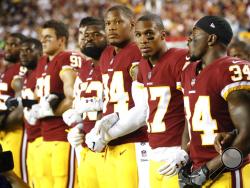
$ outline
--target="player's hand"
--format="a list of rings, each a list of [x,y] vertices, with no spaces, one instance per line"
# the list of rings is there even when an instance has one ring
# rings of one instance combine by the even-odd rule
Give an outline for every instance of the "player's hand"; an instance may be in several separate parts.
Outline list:
[[[86,135],[85,142],[87,144],[88,148],[95,152],[102,152],[104,149],[107,143],[105,142],[101,136],[96,130],[95,128],[93,129]]]
[[[85,112],[97,111],[101,111],[103,107],[103,103],[102,99],[94,97],[90,97],[92,98],[82,98],[77,102],[75,104],[75,108],[77,112],[81,114]]]
[[[67,136],[67,138],[68,142],[72,145],[71,146],[75,148],[76,147],[79,145],[81,145],[84,141],[84,134],[82,133],[83,125],[84,124],[81,123],[77,124],[74,128],[73,127],[70,131]]]
[[[190,176],[191,172],[192,162],[189,160],[186,165],[181,168],[178,173],[178,177],[179,187],[182,188],[192,188]]]
[[[181,169],[180,170],[178,176],[180,188],[190,188],[188,187],[198,188],[202,187],[202,186],[209,178],[209,170],[206,165],[203,165],[203,166],[191,173],[190,174],[190,170],[184,168],[186,167],[186,166]],[[192,166],[188,167],[190,169],[191,167]]]
[[[206,165],[203,165],[203,166],[193,172],[192,172],[190,176],[192,185],[196,186],[200,186],[201,187],[209,178],[209,170]]]
[[[31,125],[36,125],[37,119],[38,121],[40,106],[38,104],[34,104],[36,105],[33,105],[31,109],[25,108],[23,110],[25,120]]]
[[[233,142],[237,134],[237,130],[235,129],[234,131],[230,132],[226,132],[218,133],[215,138],[214,142],[214,146],[217,152],[221,154],[222,154],[223,150],[230,146]]]
[[[171,158],[171,161],[167,161],[166,164],[162,165],[159,169],[158,171],[161,175],[170,176],[176,175],[179,171],[181,167],[182,167],[187,164],[188,158],[189,158],[187,153],[183,150],[177,150],[174,158]]]
[[[82,118],[81,114],[80,114],[74,109],[69,109],[63,113],[62,116],[64,121],[68,126],[72,126],[73,124],[82,122]]]
[[[5,104],[8,110],[11,111],[12,111],[20,105],[22,104],[22,99],[20,97],[14,98],[16,97],[9,97],[5,102]]]
[[[106,132],[107,131],[119,120],[119,116],[118,113],[114,112],[116,113],[109,114],[103,117],[101,120],[97,121],[95,126],[97,127],[97,131],[101,131],[102,129]]]
[[[39,114],[39,119],[46,117],[53,116],[54,116],[54,113],[52,108],[50,104],[51,101],[59,98],[58,97],[58,96],[54,94],[50,94],[46,96],[45,96],[40,99],[39,104],[41,108]]]

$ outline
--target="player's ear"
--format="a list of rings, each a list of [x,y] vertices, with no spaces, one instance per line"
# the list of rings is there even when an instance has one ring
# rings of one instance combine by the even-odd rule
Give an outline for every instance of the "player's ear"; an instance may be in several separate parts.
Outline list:
[[[213,34],[212,34],[208,36],[208,46],[212,46],[216,43],[218,39],[217,35]]]
[[[66,37],[60,37],[59,39],[62,45],[63,43],[66,47]]]
[[[161,39],[164,40],[166,39],[167,34],[165,30],[162,30],[161,33]]]
[[[135,24],[135,20],[132,19],[130,23],[132,29],[133,28],[134,30]]]

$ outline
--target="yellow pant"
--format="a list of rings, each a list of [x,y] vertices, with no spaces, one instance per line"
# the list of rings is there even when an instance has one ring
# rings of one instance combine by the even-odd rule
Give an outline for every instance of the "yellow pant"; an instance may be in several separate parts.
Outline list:
[[[232,179],[233,179],[232,174],[231,172],[225,172],[227,173],[223,173],[217,180],[212,182],[213,181],[209,181],[202,187],[206,188],[208,187],[211,188],[232,188],[236,186],[234,184],[233,186]],[[249,181],[250,173],[250,164],[249,164],[245,166],[241,169],[242,170],[236,171],[236,181],[233,182],[237,182],[238,185],[240,185],[235,187],[246,188],[250,188],[250,179]]]
[[[105,173],[104,173],[106,181],[105,182],[105,186],[103,187],[116,188],[137,188],[138,186],[138,175],[136,159],[135,144],[133,143],[127,143],[129,144],[124,144],[116,146],[108,146],[106,150],[105,162],[104,163],[105,168]]]
[[[27,165],[28,171],[29,183],[30,187],[34,186],[36,188],[42,188],[42,183],[39,178],[38,176],[39,172],[38,165],[40,162],[37,157],[37,156],[41,154],[42,138],[43,137],[38,137],[40,138],[36,138],[33,142],[28,142],[27,159]]]
[[[23,130],[22,126],[19,125],[18,128],[5,131],[0,131],[0,144],[1,144],[4,151],[11,151],[13,155],[14,165],[14,171],[17,175],[18,177],[23,178],[22,175],[24,171],[25,174],[25,160],[27,160],[23,157],[21,157],[26,155],[22,155],[22,152],[27,152],[25,151],[21,151],[22,149],[23,142],[27,142],[25,141],[23,141]]]
[[[40,161],[41,162],[37,164],[38,166],[38,176],[40,180],[42,183],[42,187],[51,188],[63,188],[70,187],[70,188],[74,187],[74,182],[75,176],[74,172],[75,166],[74,152],[71,148],[69,143],[68,142],[56,141],[52,141],[48,142],[44,140],[41,146],[41,150],[38,154],[36,159]]]
[[[104,176],[106,172],[104,166],[104,158],[105,154],[104,152],[100,153],[94,152],[89,149],[86,147],[84,147],[81,153],[81,160],[78,169],[78,177],[79,187],[82,188],[95,188],[104,187],[105,185],[105,179],[103,179],[103,175]]]
[[[161,165],[165,164],[165,162],[159,162],[151,160],[150,161],[150,188],[178,188],[179,186],[178,179],[178,175],[173,176],[169,177],[161,175],[158,173],[158,169],[159,169]]]

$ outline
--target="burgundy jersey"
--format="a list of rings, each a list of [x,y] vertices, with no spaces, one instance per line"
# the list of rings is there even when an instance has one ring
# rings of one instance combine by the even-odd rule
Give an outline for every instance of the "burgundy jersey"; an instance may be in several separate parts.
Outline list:
[[[182,75],[182,86],[184,94],[184,103],[186,115],[188,122],[190,137],[190,156],[194,164],[194,169],[198,168],[211,159],[218,155],[214,147],[214,140],[216,133],[233,131],[231,130],[235,129],[229,114],[227,102],[227,97],[229,93],[236,90],[245,89],[250,90],[250,63],[236,58],[226,56],[218,59],[206,67],[198,74],[196,74],[198,65],[199,67],[201,62],[192,63],[185,69]]]
[[[104,106],[103,115],[112,114],[110,113],[116,112],[123,113],[127,111],[134,106],[134,103],[131,95],[131,91],[132,79],[130,73],[131,68],[133,65],[133,63],[138,63],[141,58],[141,54],[138,48],[135,43],[130,43],[116,54],[113,46],[109,46],[104,50],[100,59],[100,63],[102,76],[102,80],[104,85]],[[114,140],[109,143],[111,145],[117,145],[125,143],[134,142],[147,141],[147,137],[146,126],[136,131],[127,135]]]
[[[83,62],[81,68],[78,73],[74,86],[74,94],[75,98],[74,103],[82,99],[80,98],[98,98],[102,99],[103,93],[102,77],[101,75],[100,66],[98,65],[94,65],[94,63],[90,60]],[[98,114],[97,110],[96,112],[88,112],[83,114],[83,121],[84,127],[83,131],[86,135],[94,126],[97,119]]]
[[[182,145],[181,144],[181,139],[184,128],[185,123],[184,110],[183,99],[183,95],[181,91],[177,89],[177,83],[179,80],[182,69],[186,61],[187,50],[174,48],[170,48],[172,49],[167,50],[163,56],[158,60],[154,67],[147,60],[143,59],[140,61],[139,66],[138,81],[144,84],[147,89],[148,93],[149,116],[147,120],[148,128],[148,137],[151,148],[178,146]]]
[[[7,108],[5,104],[5,102],[10,96],[13,97],[15,96],[15,92],[11,85],[12,81],[13,81],[15,76],[19,74],[20,68],[20,64],[18,63],[14,63],[16,64],[11,64],[7,65],[7,67],[3,73],[0,73],[0,111],[4,111],[8,109]]]
[[[40,60],[37,66],[36,77],[37,79],[36,84],[37,96],[40,98],[49,94],[56,94],[60,96],[64,96],[63,83],[60,77],[60,73],[67,69],[74,69],[80,67],[82,60],[81,56],[73,52],[63,51],[58,54],[50,61],[47,56],[43,56]],[[67,141],[67,134],[64,130],[68,128],[64,122],[61,116],[60,117],[50,117],[44,118],[40,120],[41,123],[42,135],[45,141]]]
[[[24,75],[23,76],[23,88],[21,92],[21,95],[22,99],[34,100],[36,99],[35,96],[34,92],[36,84],[36,70],[31,70],[33,71],[29,71]],[[28,142],[32,142],[33,141],[37,138],[41,136],[41,130],[40,121],[38,120],[36,124],[37,125],[30,125],[24,118],[24,123],[27,135],[27,138]],[[26,108],[28,107],[23,107]]]

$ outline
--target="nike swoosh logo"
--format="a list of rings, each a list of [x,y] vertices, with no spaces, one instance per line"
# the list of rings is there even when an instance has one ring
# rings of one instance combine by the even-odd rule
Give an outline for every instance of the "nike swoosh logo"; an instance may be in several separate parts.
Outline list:
[[[235,64],[240,62],[242,61],[234,61],[233,59],[232,63]]]
[[[127,149],[123,150],[121,153],[120,151],[120,155],[124,154],[125,153]]]

